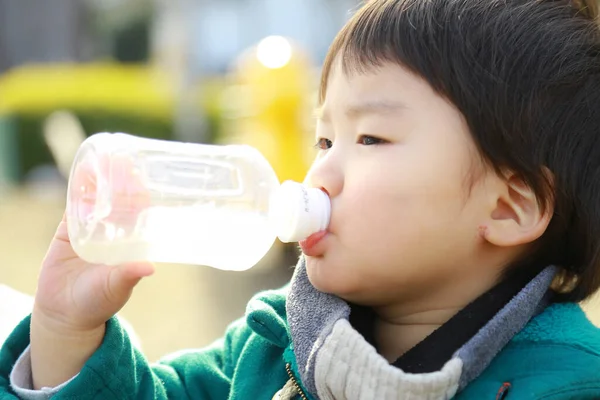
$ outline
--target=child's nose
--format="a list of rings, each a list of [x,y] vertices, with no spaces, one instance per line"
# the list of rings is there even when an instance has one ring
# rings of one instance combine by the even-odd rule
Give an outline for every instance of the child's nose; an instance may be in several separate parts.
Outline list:
[[[343,186],[343,175],[341,169],[331,160],[327,160],[327,158],[323,158],[323,159],[315,161],[308,173],[304,182],[307,186],[324,190],[332,199],[337,196],[342,192]]]

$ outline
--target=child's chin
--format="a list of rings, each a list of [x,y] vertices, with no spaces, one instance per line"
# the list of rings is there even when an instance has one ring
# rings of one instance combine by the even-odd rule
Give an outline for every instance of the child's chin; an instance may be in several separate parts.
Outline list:
[[[343,297],[345,283],[343,274],[336,272],[334,266],[328,266],[323,257],[318,258],[308,257],[306,259],[306,268],[309,281],[318,291],[325,293]]]

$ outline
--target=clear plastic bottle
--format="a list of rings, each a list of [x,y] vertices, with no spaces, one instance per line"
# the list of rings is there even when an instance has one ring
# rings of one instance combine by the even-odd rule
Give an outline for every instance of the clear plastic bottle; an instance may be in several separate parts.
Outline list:
[[[262,154],[253,147],[242,145],[220,146],[148,139],[120,133],[100,133],[86,139],[77,152],[70,175],[67,199],[67,221],[70,240],[76,253],[87,262],[112,265],[143,260],[204,265],[226,270],[244,270],[256,265],[271,247],[277,237],[286,242],[298,241],[327,228],[330,216],[329,197],[320,190],[307,188],[295,182],[280,184],[274,171]]]

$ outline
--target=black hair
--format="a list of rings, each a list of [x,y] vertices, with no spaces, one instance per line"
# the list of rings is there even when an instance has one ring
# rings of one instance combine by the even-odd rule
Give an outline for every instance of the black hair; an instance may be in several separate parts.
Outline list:
[[[331,47],[323,68],[320,101],[324,101],[330,71],[338,58],[345,73],[360,73],[390,62],[401,65],[426,80],[437,93],[451,101],[464,116],[482,159],[500,174],[514,173],[534,191],[543,208],[552,207],[554,213],[547,231],[535,245],[527,263],[536,269],[553,263],[564,269],[561,298],[565,301],[582,301],[600,288],[600,30],[597,23],[598,7],[595,0],[372,0],[365,3],[340,32]]]

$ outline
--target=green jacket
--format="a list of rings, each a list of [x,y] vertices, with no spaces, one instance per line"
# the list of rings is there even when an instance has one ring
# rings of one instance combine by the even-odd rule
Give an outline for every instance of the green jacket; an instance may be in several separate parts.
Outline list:
[[[289,288],[261,293],[250,300],[245,317],[231,325],[223,339],[203,350],[177,353],[151,366],[140,352],[133,347],[125,331],[114,317],[108,323],[104,341],[79,374],[61,387],[47,391],[56,399],[269,399],[273,398],[348,399],[422,398],[433,399],[600,399],[600,331],[590,323],[577,304],[554,304],[538,313],[554,271],[548,270],[541,274],[518,295],[438,372],[427,374],[405,374],[386,363],[348,324],[345,303],[338,299],[315,291],[308,286],[301,263]],[[22,363],[27,357],[29,322],[27,318],[15,330],[0,351],[0,399],[20,398],[11,388],[9,376],[17,359]],[[526,326],[514,337],[516,320],[525,321]],[[45,398],[29,394],[21,393],[22,398]]]

